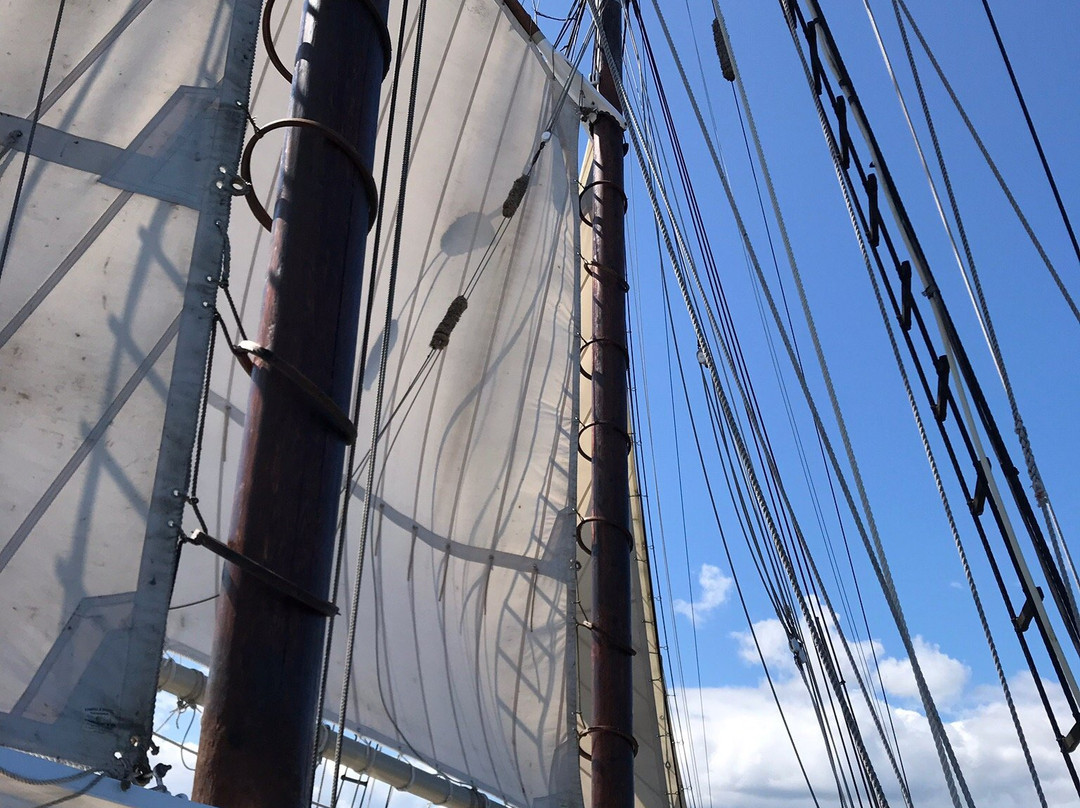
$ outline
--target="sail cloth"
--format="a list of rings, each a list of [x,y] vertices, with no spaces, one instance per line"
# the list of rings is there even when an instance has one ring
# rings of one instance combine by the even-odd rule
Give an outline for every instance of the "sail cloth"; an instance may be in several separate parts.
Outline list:
[[[185,489],[210,328],[214,287],[207,276],[217,277],[229,194],[217,185],[219,166],[236,164],[243,130],[242,110],[235,102],[245,98],[258,2],[209,0],[80,0],[2,0],[0,15],[0,239],[10,234],[0,276],[0,707],[0,743],[100,768],[112,765],[114,752],[135,756],[150,736],[158,661],[172,579],[181,500],[171,492]],[[37,128],[31,123],[46,72],[47,77]],[[9,219],[18,192],[17,215]]]
[[[576,202],[575,171],[579,111],[549,76],[528,36],[499,4],[486,0],[427,4],[410,171],[404,202],[398,192],[411,60],[418,34],[415,14],[407,19],[406,54],[377,272],[378,288],[359,423],[360,464],[352,485],[345,580],[338,600],[344,614],[357,585],[351,565],[360,539],[380,351],[388,348],[383,417],[360,602],[347,726],[515,805],[579,805],[574,714],[571,584],[574,572],[575,391],[578,371]],[[248,382],[225,357],[215,364],[199,491],[200,507],[218,536],[227,533]],[[204,552],[184,549],[169,630],[170,648],[199,660],[210,658],[213,602],[220,576]],[[257,253],[266,246],[236,215],[232,230],[232,288],[252,331],[266,263]],[[260,124],[287,114],[287,84],[258,65],[252,114]],[[415,378],[430,354],[429,341],[453,299],[467,293],[469,307],[427,375]],[[336,623],[326,718],[336,722],[346,625]],[[522,203],[498,241],[507,194],[544,142]],[[382,327],[398,206],[404,206],[392,324]],[[255,183],[261,196],[272,184],[273,146],[266,147]],[[295,38],[287,32],[278,37],[281,54],[291,53]],[[390,119],[388,98],[380,116],[384,138]],[[374,176],[382,172],[382,137]],[[389,27],[396,41],[399,22],[392,17]]]

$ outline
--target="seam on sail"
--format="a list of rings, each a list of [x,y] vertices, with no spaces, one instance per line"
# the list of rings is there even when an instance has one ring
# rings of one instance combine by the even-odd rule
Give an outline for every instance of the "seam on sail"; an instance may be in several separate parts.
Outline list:
[[[106,51],[126,30],[153,0],[137,0],[134,4],[114,26],[58,84],[43,100],[39,113],[39,117],[43,117],[51,108]]]
[[[179,329],[180,314],[178,314],[115,398],[105,410],[86,438],[32,509],[0,553],[0,574],[4,570],[39,521],[67,483],[102,438],[112,422],[157,362],[164,350],[174,339]]]
[[[133,195],[133,191],[124,191],[118,195],[83,237],[47,279],[0,332],[0,350],[4,347],[11,338],[48,296],[94,243]]]

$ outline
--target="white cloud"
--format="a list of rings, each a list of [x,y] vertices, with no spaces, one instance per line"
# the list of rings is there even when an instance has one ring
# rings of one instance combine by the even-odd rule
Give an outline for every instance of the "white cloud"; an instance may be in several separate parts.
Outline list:
[[[792,652],[789,646],[786,630],[778,619],[774,618],[755,622],[753,626],[753,632],[735,632],[731,635],[738,641],[738,655],[743,661],[753,665],[760,665],[762,657],[772,672],[785,672],[792,675],[795,671]],[[755,636],[757,640],[757,648],[754,641]]]
[[[952,703],[962,692],[970,680],[971,671],[968,666],[942,652],[937,644],[928,643],[919,635],[912,640],[915,652],[928,686],[936,701],[942,704]],[[879,661],[881,680],[888,694],[904,699],[918,700],[919,696],[913,670],[909,659],[897,659],[885,657]]]
[[[681,691],[679,699],[685,719],[677,724],[685,741],[680,747],[685,762],[692,746],[698,774],[688,777],[699,805],[747,808],[808,808],[814,803],[805,779],[809,778],[821,807],[840,804],[818,719],[794,662],[786,629],[777,618],[754,622],[757,648],[749,631],[733,633],[739,658],[755,667],[761,664],[758,649],[768,665],[788,725],[785,729],[768,683],[763,679],[753,687],[723,687]],[[918,636],[912,642],[933,696],[946,720],[946,728],[976,804],[983,808],[1020,808],[1039,804],[1013,724],[999,687],[972,684],[969,666],[945,653],[938,645]],[[881,683],[890,699],[886,708],[877,685],[872,702],[886,727],[893,725],[915,805],[951,805],[908,658],[890,656],[880,640],[852,642],[851,646],[865,680],[872,651],[879,663]],[[1059,808],[1080,806],[1030,675],[1022,672],[1009,682],[1049,805]],[[841,674],[861,730],[890,804],[903,804],[898,785],[844,652],[830,625]],[[803,775],[788,736],[791,730],[808,777]],[[817,662],[813,666],[823,692],[830,689]],[[809,647],[811,636],[805,621],[799,625]],[[1065,703],[1054,705],[1057,716],[1069,714]]]
[[[697,764],[697,773],[687,780],[699,805],[749,808],[807,808],[814,804],[767,684],[763,682],[754,687],[728,687],[681,691],[679,697]],[[1000,691],[972,687],[964,694],[972,704],[947,721],[947,730],[976,803],[981,808],[1017,808],[1039,804]],[[1061,808],[1080,805],[1028,674],[1019,674],[1012,679],[1013,691],[1049,805]],[[893,707],[892,716],[915,805],[951,805],[926,722],[916,711]],[[817,722],[801,681],[790,677],[775,684],[810,781],[821,806],[837,806],[838,799]],[[902,804],[899,789],[868,721],[861,722],[889,803]],[[685,767],[689,754],[685,742],[679,746]]]
[[[674,600],[674,610],[696,622],[704,619],[718,607],[724,603],[733,584],[733,579],[723,574],[719,567],[708,564],[703,564],[699,573],[699,584],[701,588],[701,595],[693,603],[680,599]]]

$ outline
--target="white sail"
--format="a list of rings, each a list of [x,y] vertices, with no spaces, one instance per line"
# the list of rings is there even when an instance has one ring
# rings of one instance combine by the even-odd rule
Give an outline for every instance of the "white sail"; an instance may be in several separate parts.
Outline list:
[[[347,726],[517,805],[574,804],[579,800],[573,688],[566,685],[573,658],[571,594],[574,557],[575,390],[577,383],[577,214],[574,182],[579,112],[551,78],[534,46],[510,15],[495,2],[428,5],[396,293],[388,336],[381,331],[391,257],[411,59],[417,36],[416,16],[407,19],[407,45],[381,244],[373,332],[359,418],[359,457],[365,458],[372,429],[379,351],[385,339],[389,351],[373,510],[364,566]],[[198,496],[211,533],[226,539],[248,383],[224,349],[215,364]],[[220,578],[213,557],[196,547],[184,550],[169,628],[170,648],[200,661],[210,658],[214,600],[184,606],[215,595]],[[251,330],[266,266],[255,225],[236,216],[232,225],[232,288]],[[341,608],[345,614],[356,585],[352,565],[360,537],[368,465],[363,461],[354,477]],[[259,125],[286,114],[287,83],[257,67],[252,113]],[[428,375],[412,386],[430,352],[429,341],[452,299],[467,293],[468,309]],[[347,621],[337,621],[326,718],[336,720]],[[504,201],[539,149],[527,195],[499,241]],[[257,155],[255,184],[261,195],[270,188],[274,146],[267,143]],[[292,53],[294,36],[278,36],[282,55]],[[381,120],[384,136],[390,114],[385,100]],[[295,9],[278,9],[291,22]],[[380,139],[375,177],[383,160]],[[389,26],[396,41],[397,18]]]
[[[0,228],[0,458],[0,626],[4,663],[0,668],[0,742],[101,768],[112,765],[114,752],[136,758],[149,739],[157,665],[173,571],[178,522],[187,475],[212,310],[213,276],[217,276],[229,195],[216,185],[220,166],[236,162],[243,122],[236,100],[245,97],[248,74],[242,55],[255,17],[250,1],[224,5],[216,0],[132,0],[128,2],[4,0],[0,8]]]

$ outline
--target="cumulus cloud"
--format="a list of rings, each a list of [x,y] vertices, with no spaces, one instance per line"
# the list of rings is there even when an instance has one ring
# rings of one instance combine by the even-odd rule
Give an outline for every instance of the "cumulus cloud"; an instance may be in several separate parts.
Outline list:
[[[680,691],[684,714],[680,727],[684,757],[692,748],[697,766],[688,767],[688,780],[701,805],[746,808],[804,808],[814,805],[811,787],[821,807],[840,804],[821,727],[796,665],[786,629],[778,619],[755,621],[752,632],[734,632],[738,657],[746,664],[759,667],[764,657],[787,723],[780,716],[772,690],[764,679],[753,687],[720,687]],[[981,808],[1017,808],[1039,804],[1001,689],[972,683],[971,669],[933,643],[917,635],[912,642],[928,684],[946,720],[946,729],[977,805]],[[853,654],[865,680],[869,677],[863,661],[876,656],[881,676],[870,680],[876,691],[870,702],[885,726],[893,726],[915,805],[951,805],[945,781],[907,657],[890,654],[880,640],[852,643]],[[1049,806],[1080,806],[1031,678],[1026,672],[1012,677],[1010,684]],[[890,804],[903,804],[900,789],[849,665],[838,642],[833,643],[851,704]],[[817,662],[812,664],[823,692],[830,689]],[[1069,714],[1066,704],[1055,705],[1058,716]],[[805,622],[800,624],[807,645],[812,644]],[[881,698],[881,687],[889,698],[888,706]],[[796,758],[789,732],[800,754]]]
[[[883,688],[890,699],[897,700],[903,706],[922,705],[911,663],[907,657],[889,656],[879,640],[850,641],[852,652],[864,680],[876,688]],[[748,664],[759,665],[763,659],[774,675],[793,675],[797,673],[794,661],[795,650],[784,626],[779,620],[772,618],[754,622],[752,631],[734,632],[731,636],[736,640],[738,657]],[[938,705],[952,705],[961,695],[971,680],[971,670],[967,665],[943,652],[938,645],[916,635],[912,644],[929,689]],[[840,676],[846,681],[858,682],[849,660],[842,650],[840,639],[831,625],[826,633],[836,654],[835,662]],[[812,639],[804,619],[799,623],[803,642],[812,658]],[[877,660],[878,678],[871,679],[869,675],[873,659]]]
[[[674,610],[696,622],[705,618],[726,601],[728,594],[733,583],[733,579],[723,574],[719,567],[708,564],[703,564],[699,573],[699,584],[701,588],[701,595],[693,602],[678,599],[674,600]]]
[[[686,782],[697,793],[697,805],[754,808],[808,808],[815,804],[807,784],[808,779],[821,806],[838,806],[837,791],[811,703],[799,679],[789,678],[775,684],[802,762],[800,766],[768,686],[707,688],[679,692],[684,714],[681,749],[685,766],[688,747],[692,745],[698,770],[689,774]],[[1014,808],[1039,804],[1000,692],[987,688],[969,688],[965,694],[971,705],[953,714],[945,724],[975,802],[981,808]],[[1014,676],[1011,683],[1049,806],[1057,808],[1080,805],[1028,674]],[[915,710],[893,707],[892,717],[915,805],[951,805],[926,721]],[[890,804],[903,804],[896,780],[871,729],[865,735]]]
[[[937,644],[928,643],[920,635],[913,638],[916,656],[928,685],[938,703],[948,704],[960,696],[970,680],[971,672],[968,666],[942,652]],[[904,699],[914,700],[919,698],[915,677],[910,660],[885,657],[879,663],[882,683],[889,694]]]

